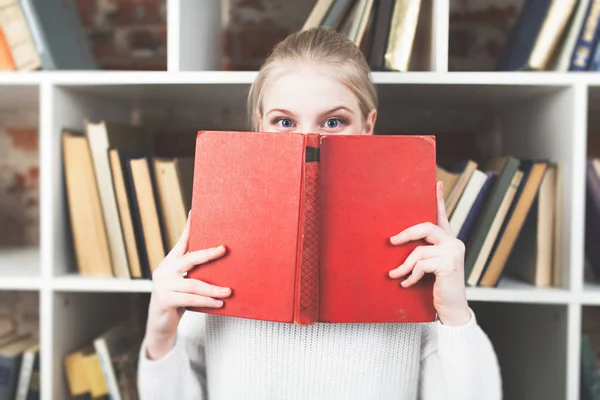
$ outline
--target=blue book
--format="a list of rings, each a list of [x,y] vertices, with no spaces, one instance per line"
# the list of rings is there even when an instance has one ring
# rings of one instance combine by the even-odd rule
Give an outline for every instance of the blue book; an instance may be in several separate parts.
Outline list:
[[[528,69],[528,62],[539,33],[545,20],[549,10],[552,4],[552,0],[525,0],[520,13],[510,34],[505,45],[496,67],[497,71],[514,71]]]
[[[598,37],[600,25],[600,0],[591,0],[586,11],[586,14],[576,43],[571,60],[570,69],[572,71],[585,71],[591,63],[594,56],[594,45],[596,42]]]
[[[484,207],[495,181],[496,175],[494,172],[486,172],[487,178],[469,212],[463,226],[457,236],[459,240],[463,241],[467,246],[482,210]]]

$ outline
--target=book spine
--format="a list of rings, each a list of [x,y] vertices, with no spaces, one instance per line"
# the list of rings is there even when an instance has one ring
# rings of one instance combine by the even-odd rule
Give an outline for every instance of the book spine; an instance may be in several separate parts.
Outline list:
[[[594,42],[597,36],[598,32],[600,17],[600,0],[592,0],[590,3],[586,12],[586,16],[578,37],[574,51],[571,58],[570,71],[580,71],[587,70],[588,66],[591,61]]]
[[[319,301],[319,264],[320,254],[319,250],[320,206],[320,163],[318,159],[318,135],[309,135],[307,142],[308,150],[311,150],[312,155],[307,151],[304,173],[303,204],[304,206],[300,213],[303,214],[300,252],[301,256],[296,275],[296,299],[294,308],[294,323],[298,325],[307,325],[315,323],[318,319]]]

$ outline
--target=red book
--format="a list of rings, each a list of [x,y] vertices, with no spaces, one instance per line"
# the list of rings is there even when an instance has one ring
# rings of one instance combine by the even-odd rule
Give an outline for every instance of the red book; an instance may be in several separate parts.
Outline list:
[[[221,258],[194,268],[187,277],[232,289],[232,294],[220,309],[194,308],[190,310],[215,314],[306,325],[318,322],[429,322],[435,319],[432,290],[434,278],[430,273],[412,288],[401,288],[399,279],[389,279],[388,272],[401,264],[414,248],[427,243],[420,241],[398,246],[390,245],[390,237],[411,226],[424,222],[436,222],[436,152],[434,136],[325,135],[290,133],[223,132],[198,132],[196,147],[189,252],[225,244],[228,253]]]

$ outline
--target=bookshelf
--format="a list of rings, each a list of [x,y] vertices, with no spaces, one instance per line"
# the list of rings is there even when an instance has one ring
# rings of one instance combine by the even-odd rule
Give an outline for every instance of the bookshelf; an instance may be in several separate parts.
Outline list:
[[[513,279],[503,279],[498,288],[467,288],[467,295],[480,323],[492,339],[501,363],[506,399],[562,399],[575,400],[579,398],[579,354],[584,310],[600,307],[600,284],[584,281],[585,163],[590,128],[600,113],[600,73],[538,73],[448,72],[449,1],[429,2],[432,29],[430,71],[405,73],[377,72],[373,74],[381,99],[380,117],[377,127],[378,132],[437,132],[441,135],[463,131],[480,132],[501,144],[489,151],[505,150],[518,156],[548,158],[559,162],[561,206],[557,214],[561,234],[557,243],[562,279],[560,287],[538,288]],[[0,251],[0,293],[33,293],[39,300],[39,319],[42,351],[41,358],[42,399],[65,399],[67,391],[62,361],[66,354],[92,338],[112,322],[136,312],[144,312],[152,285],[150,281],[79,277],[74,266],[63,189],[60,131],[64,127],[82,129],[84,118],[171,125],[191,129],[243,129],[246,92],[256,72],[190,71],[180,55],[191,50],[178,40],[186,31],[196,29],[181,14],[181,0],[170,0],[169,4],[168,37],[168,72],[64,72],[0,73],[0,111],[23,105],[35,108],[39,114],[40,210],[40,243],[38,247]]]

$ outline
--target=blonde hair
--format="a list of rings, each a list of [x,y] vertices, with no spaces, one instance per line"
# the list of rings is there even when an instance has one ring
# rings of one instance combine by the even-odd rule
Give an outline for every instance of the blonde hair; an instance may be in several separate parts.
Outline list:
[[[250,88],[247,103],[247,108],[250,126],[253,131],[259,131],[259,116],[262,111],[262,101],[266,84],[272,78],[276,71],[300,64],[318,66],[332,66],[336,68],[335,73],[336,79],[351,90],[357,97],[363,120],[366,121],[369,112],[378,106],[378,101],[375,87],[371,80],[371,72],[362,52],[351,40],[336,31],[322,28],[314,28],[294,33],[276,45],[270,55],[265,61]]]

